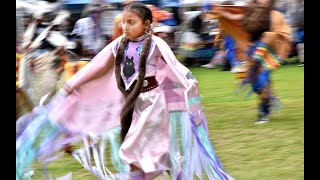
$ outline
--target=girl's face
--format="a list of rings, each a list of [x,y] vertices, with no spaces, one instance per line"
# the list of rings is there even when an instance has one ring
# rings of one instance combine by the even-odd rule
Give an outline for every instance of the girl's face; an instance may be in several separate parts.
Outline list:
[[[150,25],[150,21],[148,20],[144,22],[135,12],[128,10],[127,10],[123,12],[123,20],[122,25],[123,31],[126,37],[132,40],[143,35]]]
[[[271,0],[257,0],[256,2],[259,4],[266,6],[269,6],[271,2]]]

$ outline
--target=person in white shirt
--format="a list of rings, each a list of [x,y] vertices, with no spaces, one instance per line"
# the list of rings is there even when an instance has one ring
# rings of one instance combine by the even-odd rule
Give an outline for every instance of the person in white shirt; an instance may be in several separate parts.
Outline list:
[[[80,38],[81,51],[81,55],[84,56],[94,57],[106,44],[106,40],[102,33],[102,29],[100,23],[100,18],[102,10],[102,8],[100,4],[96,3],[93,3],[88,5],[85,11],[85,17],[80,19],[77,21],[73,30],[71,33],[71,36],[76,36],[79,40]]]

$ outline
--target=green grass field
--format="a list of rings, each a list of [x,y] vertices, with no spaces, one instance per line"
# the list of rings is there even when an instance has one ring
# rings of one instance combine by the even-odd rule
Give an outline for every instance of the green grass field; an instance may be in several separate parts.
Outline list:
[[[249,99],[245,99],[245,92],[234,96],[233,92],[236,90],[238,82],[232,73],[223,71],[216,69],[190,68],[199,82],[200,91],[203,98],[203,104],[208,123],[209,133],[211,141],[220,160],[229,174],[238,180],[297,180],[304,179],[304,68],[294,64],[284,66],[272,74],[274,92],[281,101],[281,109],[275,112],[271,115],[269,123],[263,124],[254,124],[257,118],[257,96],[253,93]],[[48,170],[57,177],[67,174],[69,172],[73,172],[73,179],[78,180],[90,180],[96,179],[76,161],[72,159],[69,155],[65,155],[63,159],[54,162],[49,165]],[[35,175],[36,179],[42,179],[41,171],[37,170]]]

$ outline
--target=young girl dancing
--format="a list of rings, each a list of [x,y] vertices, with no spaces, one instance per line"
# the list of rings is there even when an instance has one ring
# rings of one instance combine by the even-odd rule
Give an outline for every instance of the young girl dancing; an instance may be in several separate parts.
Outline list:
[[[85,148],[73,151],[73,155],[82,165],[96,176],[102,179],[153,179],[164,172],[168,172],[172,179],[193,179],[194,175],[202,179],[205,174],[209,179],[232,179],[225,171],[217,157],[209,139],[205,117],[202,110],[201,99],[197,82],[190,71],[177,60],[170,48],[162,39],[153,35],[151,31],[152,13],[144,4],[137,2],[132,2],[125,7],[123,14],[123,35],[116,39],[101,51],[92,61],[73,76],[65,85],[61,93],[54,98],[48,105],[39,107],[30,114],[22,118],[32,117],[32,121],[23,128],[18,129],[17,144],[17,178],[20,178],[24,171],[34,159],[27,159],[23,154],[28,153],[42,162],[46,160],[65,143],[60,141],[58,137],[65,132],[71,133],[73,139],[68,142],[77,142],[78,135],[83,138]],[[111,163],[106,163],[106,142],[110,142],[111,159]],[[37,143],[25,137],[33,130],[32,137],[38,136],[42,138]],[[113,173],[107,165],[111,165],[119,173]],[[46,136],[37,131],[45,131]],[[35,144],[31,149],[30,144]],[[50,145],[50,151],[46,148]]]

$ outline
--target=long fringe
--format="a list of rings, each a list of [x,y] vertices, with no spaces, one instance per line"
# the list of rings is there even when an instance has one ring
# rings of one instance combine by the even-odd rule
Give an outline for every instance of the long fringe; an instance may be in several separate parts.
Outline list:
[[[192,179],[196,176],[201,179],[206,177],[211,180],[225,180],[232,179],[225,171],[217,156],[211,143],[208,135],[205,118],[203,116],[201,124],[195,124],[194,114],[188,112],[174,111],[169,113],[170,119],[170,128],[171,136],[170,140],[171,148],[170,153],[171,167],[170,174],[172,179]],[[119,156],[119,151],[121,143],[120,136],[121,127],[116,127],[101,134],[96,134],[92,133],[86,134],[82,134],[84,145],[81,149],[75,150],[71,155],[87,170],[100,179],[129,179],[130,167],[123,163]],[[66,142],[58,141],[61,136],[64,132],[60,127],[52,124],[46,116],[45,109],[38,109],[37,115],[33,115],[31,120],[27,127],[21,131],[17,137],[16,166],[17,164],[16,179],[22,179],[23,175],[29,168],[32,162],[36,160],[43,162],[50,159],[51,156],[63,146]],[[106,153],[107,149],[110,149],[110,155]],[[106,163],[111,161],[111,165]],[[116,173],[111,171],[116,169]]]
[[[170,143],[171,145],[171,156],[172,168],[171,172],[172,176],[172,179],[177,179],[179,175],[183,179],[193,179],[195,175],[199,178],[202,179],[204,175],[211,180],[223,180],[232,179],[225,171],[215,152],[213,147],[208,137],[209,137],[206,128],[206,121],[203,117],[201,124],[196,125],[195,120],[192,113],[184,112],[170,112],[171,135]]]
[[[63,131],[60,126],[56,124],[52,124],[47,116],[47,110],[43,107],[36,107],[32,112],[18,119],[17,124],[20,129],[17,129],[16,144],[16,179],[22,179],[27,167],[28,169],[33,161],[38,160],[42,162],[46,162],[46,158],[49,158],[50,156],[64,145],[64,141],[58,141],[61,136],[63,135]]]

